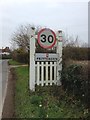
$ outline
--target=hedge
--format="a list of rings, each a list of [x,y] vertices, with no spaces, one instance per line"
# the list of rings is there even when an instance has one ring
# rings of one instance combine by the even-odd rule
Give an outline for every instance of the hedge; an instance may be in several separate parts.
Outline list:
[[[63,50],[63,59],[67,60],[66,59],[80,60],[90,60],[90,48],[86,48],[74,47],[64,47]]]

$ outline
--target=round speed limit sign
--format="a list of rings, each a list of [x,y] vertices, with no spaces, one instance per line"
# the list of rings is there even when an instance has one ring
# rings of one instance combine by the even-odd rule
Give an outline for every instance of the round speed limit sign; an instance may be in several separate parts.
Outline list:
[[[40,30],[38,34],[38,42],[41,47],[46,48],[51,48],[55,45],[56,41],[56,36],[54,32],[50,29],[45,28],[41,30]]]

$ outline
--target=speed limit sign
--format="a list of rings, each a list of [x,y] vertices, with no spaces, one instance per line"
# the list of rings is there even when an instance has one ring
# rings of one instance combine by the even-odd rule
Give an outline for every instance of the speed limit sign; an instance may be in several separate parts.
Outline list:
[[[44,28],[45,29],[41,29],[38,34],[38,41],[39,45],[43,48],[51,48],[55,45],[56,41],[56,36],[54,32],[50,29]]]

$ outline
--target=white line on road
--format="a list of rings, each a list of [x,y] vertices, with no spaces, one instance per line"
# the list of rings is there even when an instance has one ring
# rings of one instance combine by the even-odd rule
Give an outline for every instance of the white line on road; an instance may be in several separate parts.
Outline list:
[[[0,75],[1,73],[0,78],[0,83],[1,81],[0,88],[0,92],[1,90],[0,95],[0,120],[2,117],[2,113],[4,102],[6,95],[7,90],[8,78],[8,71],[9,73],[8,69],[9,71],[8,66],[8,60],[3,60],[1,61],[0,59]]]

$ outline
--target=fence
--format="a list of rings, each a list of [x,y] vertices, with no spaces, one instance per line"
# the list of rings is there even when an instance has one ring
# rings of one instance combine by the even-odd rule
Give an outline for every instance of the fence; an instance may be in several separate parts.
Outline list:
[[[55,62],[36,62],[35,67],[36,68],[35,73],[35,84],[43,86],[47,85],[46,86],[48,85],[57,84],[56,73],[57,75],[57,63]]]

